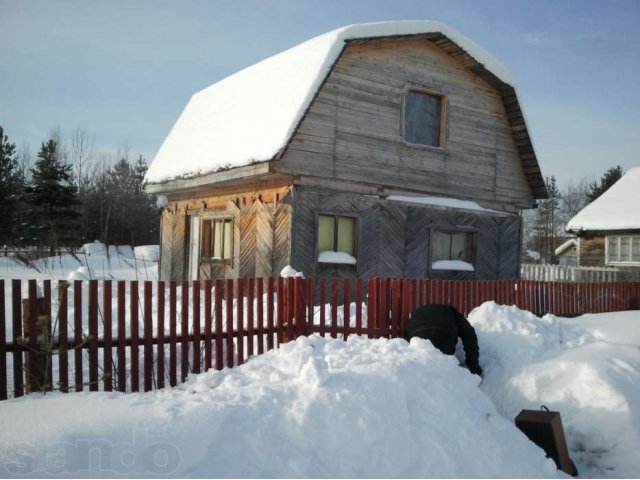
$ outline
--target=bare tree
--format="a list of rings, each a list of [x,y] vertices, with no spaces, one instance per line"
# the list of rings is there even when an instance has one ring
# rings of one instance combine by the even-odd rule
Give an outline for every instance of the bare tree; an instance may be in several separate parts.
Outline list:
[[[73,166],[77,184],[80,192],[85,191],[91,180],[88,174],[88,168],[93,158],[94,154],[95,134],[91,134],[86,126],[83,125],[76,128],[71,135],[71,153],[72,157],[71,162]]]

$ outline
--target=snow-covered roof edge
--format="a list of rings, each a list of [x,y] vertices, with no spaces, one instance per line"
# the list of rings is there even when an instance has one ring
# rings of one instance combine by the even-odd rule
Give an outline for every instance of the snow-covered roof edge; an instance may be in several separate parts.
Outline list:
[[[640,202],[640,165],[632,168],[627,172],[613,185],[599,197],[576,214],[568,223],[566,227],[566,231],[578,233],[582,231],[640,230],[640,211],[636,207]]]
[[[193,177],[227,168],[273,159],[286,146],[315,95],[348,41],[357,39],[441,33],[455,43],[500,80],[515,88],[515,82],[508,70],[487,51],[449,26],[434,21],[413,20],[350,25],[321,35],[238,72],[195,94],[168,135],[150,166],[145,179],[149,183],[162,183],[173,179]],[[242,133],[250,131],[259,137],[250,143],[239,132],[230,130],[239,120],[243,121]],[[231,101],[233,109],[242,110],[240,114],[228,111],[229,95],[246,100],[245,106]],[[269,105],[280,108],[278,118],[269,118]],[[283,75],[279,75],[280,67],[284,67],[288,81],[283,81]],[[265,103],[261,109],[255,109],[255,99]],[[268,97],[265,102],[264,89],[255,87],[267,85]],[[292,88],[293,81],[300,84]],[[290,76],[291,70],[297,75]]]
[[[567,249],[571,247],[572,246],[577,247],[577,243],[576,239],[569,239],[569,240],[565,242],[558,247],[556,248],[554,252],[556,256],[559,255]]]

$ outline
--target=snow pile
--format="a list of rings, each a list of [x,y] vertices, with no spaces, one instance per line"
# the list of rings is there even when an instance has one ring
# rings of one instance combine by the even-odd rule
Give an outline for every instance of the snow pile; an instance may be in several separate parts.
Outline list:
[[[566,230],[576,232],[583,230],[617,230],[636,229],[640,228],[640,213],[637,208],[630,208],[630,205],[637,204],[640,200],[640,167],[633,167],[612,186],[599,197],[573,217],[566,226]]]
[[[280,273],[280,277],[289,278],[297,277],[304,278],[303,272],[299,272],[294,269],[289,265],[287,265],[282,269]]]
[[[481,364],[484,370],[484,378],[481,388],[493,401],[500,412],[507,418],[512,419],[524,408],[539,409],[542,404],[561,413],[570,454],[577,465],[581,475],[596,476],[637,477],[640,472],[640,458],[634,452],[640,451],[640,419],[638,412],[640,401],[640,312],[627,312],[612,314],[586,316],[574,319],[559,319],[551,314],[540,318],[528,312],[487,302],[470,313],[469,319],[475,328],[479,339]]]
[[[386,198],[391,201],[410,203],[433,206],[440,206],[450,208],[496,213],[505,213],[481,207],[477,202],[444,197],[422,196],[407,196],[391,195]]]
[[[159,245],[146,245],[142,246],[138,246],[134,248],[134,254],[136,259],[149,260],[149,261],[158,262],[159,260]]]
[[[123,395],[106,393],[34,396],[1,404],[0,443],[7,446],[0,456],[3,474],[11,473],[22,464],[33,468],[22,473],[41,475],[52,471],[54,459],[65,468],[57,474],[106,475],[97,457],[90,463],[69,453],[81,444],[95,446],[94,455],[106,455],[111,462],[101,462],[121,474],[146,473],[214,477],[335,477],[541,477],[558,476],[555,465],[510,422],[501,417],[487,398],[476,388],[480,379],[459,366],[453,357],[444,356],[425,340],[372,340],[353,336],[346,342],[315,337],[301,338],[235,369],[201,374],[179,388],[148,393]],[[114,445],[136,447],[136,442],[162,455],[141,454],[135,463],[137,470],[114,462],[115,449],[106,448]],[[38,441],[33,437],[46,427],[46,441]]]
[[[319,263],[325,263],[356,265],[356,258],[349,254],[345,252],[326,251],[319,253],[318,260]]]
[[[440,32],[455,43],[505,83],[515,86],[513,78],[493,56],[473,42],[448,26],[434,21],[391,21],[347,26],[316,37],[240,71],[193,95],[152,162],[145,177],[145,182],[158,183],[175,178],[194,176],[273,159],[287,143],[323,81],[342,51],[346,41],[354,39],[404,35],[415,35]]]
[[[467,271],[474,272],[474,266],[467,262],[459,260],[440,260],[432,263],[432,269],[437,270],[446,270],[463,271]]]
[[[90,269],[86,266],[80,266],[75,270],[69,273],[67,277],[67,281],[83,280],[87,280],[98,279],[91,275]]]

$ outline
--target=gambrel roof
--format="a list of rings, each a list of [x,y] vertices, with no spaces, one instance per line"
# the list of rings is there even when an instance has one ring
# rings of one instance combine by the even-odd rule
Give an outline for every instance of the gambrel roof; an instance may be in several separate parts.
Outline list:
[[[515,91],[515,83],[511,75],[492,55],[464,36],[447,26],[433,21],[396,21],[347,26],[321,35],[236,73],[195,94],[189,102],[159,150],[146,175],[146,182],[157,184],[172,180],[191,178],[233,168],[277,159],[287,146],[321,86],[349,40],[389,37],[409,37],[420,36],[436,45],[497,88],[502,97],[525,174],[535,198],[546,198],[546,190],[524,118]]]
[[[633,167],[627,173],[599,197],[583,209],[569,221],[565,230],[577,233],[581,231],[604,231],[627,230],[640,230],[640,211],[638,207],[640,203],[640,167]]]

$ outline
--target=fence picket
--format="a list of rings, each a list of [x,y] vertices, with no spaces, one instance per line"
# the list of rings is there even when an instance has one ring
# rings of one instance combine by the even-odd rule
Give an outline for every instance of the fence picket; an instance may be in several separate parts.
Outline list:
[[[253,343],[254,335],[254,278],[248,278],[247,281],[247,358],[253,356],[254,352],[254,341]]]
[[[192,323],[193,341],[191,342],[192,346],[192,353],[191,372],[196,373],[200,373],[201,369],[200,360],[200,356],[201,326],[200,295],[201,294],[200,283],[198,280],[192,281],[192,305],[193,319]]]
[[[259,355],[264,353],[264,308],[263,285],[263,278],[258,278],[256,282],[256,290],[257,312],[257,347]],[[310,303],[313,305],[313,302]]]
[[[350,328],[350,303],[350,280],[347,276],[343,280],[343,318],[344,340],[347,340]]]
[[[165,372],[165,349],[164,345],[165,341],[165,284],[163,281],[159,281],[157,285],[157,335],[158,339],[157,350],[157,384],[158,388],[164,388]]]
[[[64,280],[58,281],[58,316],[59,360],[59,388],[61,392],[68,393],[68,304],[68,282]]]
[[[23,370],[22,356],[23,348],[21,341],[23,337],[22,328],[22,315],[21,292],[21,280],[13,279],[12,283],[12,337],[14,346],[13,357],[13,373],[14,397],[21,397],[24,393]]]
[[[215,314],[215,318],[214,322],[215,326],[215,366],[216,370],[222,370],[224,367],[224,360],[223,353],[224,345],[223,338],[222,305],[222,296],[223,284],[221,279],[215,280],[214,308]]]
[[[133,280],[130,284],[130,327],[131,343],[130,354],[131,376],[131,392],[139,392],[139,315],[138,311],[139,307],[139,295],[138,282]]]
[[[109,280],[105,280],[102,285],[103,299],[103,385],[105,391],[112,391],[113,387],[112,350],[112,282]]]
[[[331,327],[330,334],[332,338],[337,338],[338,334],[338,279],[333,277],[331,284]]]
[[[126,284],[124,281],[118,281],[117,286],[117,305],[118,311],[117,326],[117,353],[118,357],[117,368],[117,389],[121,392],[126,392],[126,359],[125,340],[127,335],[125,327],[126,291],[125,292]]]
[[[226,366],[230,368],[234,366],[234,344],[233,337],[234,333],[233,312],[233,279],[227,279],[225,286],[226,327]]]
[[[96,280],[89,280],[89,287],[89,358],[89,391],[99,391],[98,366],[98,285]]]
[[[144,391],[150,391],[153,387],[153,339],[152,310],[152,282],[146,280],[144,283],[143,329],[144,335]]]
[[[320,317],[319,321],[320,331],[320,335],[325,338],[326,332],[325,330],[326,326],[326,278],[322,277],[320,280],[320,295],[319,299],[320,305]]]
[[[278,348],[284,341],[285,333],[284,320],[285,322],[284,308],[285,304],[284,283],[284,278],[279,276],[277,280],[276,299],[276,334],[277,344]]]
[[[169,288],[169,320],[170,324],[169,326],[170,330],[169,343],[169,382],[172,387],[177,385],[177,285],[176,281],[170,281]]]
[[[244,302],[243,279],[237,279],[236,286],[237,291],[236,296],[236,323],[237,339],[236,343],[237,355],[237,361],[236,365],[242,365],[244,361]]]
[[[83,354],[82,347],[83,341],[82,318],[82,282],[76,279],[74,282],[74,356],[75,378],[75,391],[83,391],[83,365],[82,358]]]
[[[204,369],[205,372],[209,370],[212,366],[212,297],[211,292],[212,284],[211,280],[205,280],[204,285],[204,344],[205,348]]]
[[[274,348],[274,283],[274,278],[270,276],[267,280],[267,349],[270,350]]]
[[[186,380],[189,370],[189,345],[188,341],[189,327],[189,282],[183,280],[181,290],[181,366],[180,370],[181,374],[181,383]]]

